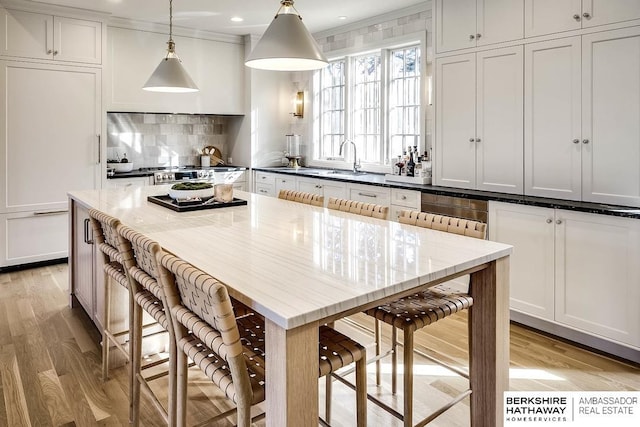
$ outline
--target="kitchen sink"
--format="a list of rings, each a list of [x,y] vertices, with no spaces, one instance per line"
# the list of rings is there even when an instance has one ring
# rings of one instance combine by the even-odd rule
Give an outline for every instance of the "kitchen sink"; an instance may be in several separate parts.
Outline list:
[[[307,174],[323,176],[347,177],[362,176],[368,173],[360,171],[356,172],[345,170],[314,170],[312,171],[308,171]]]

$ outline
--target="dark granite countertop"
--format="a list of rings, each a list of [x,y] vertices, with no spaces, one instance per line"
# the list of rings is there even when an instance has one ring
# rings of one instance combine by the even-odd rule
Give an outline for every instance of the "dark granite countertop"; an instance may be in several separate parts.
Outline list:
[[[247,167],[241,166],[235,166],[230,165],[226,166],[199,167],[195,166],[170,168],[168,167],[163,169],[159,168],[142,168],[134,170],[130,172],[115,173],[113,176],[107,176],[108,179],[129,178],[153,176],[155,172],[167,170],[185,171],[192,170],[213,170],[217,172],[240,171],[247,170]]]
[[[351,176],[349,171],[337,171],[338,173],[327,173],[331,169],[309,168],[301,168],[297,169],[282,167],[253,168],[253,170],[258,171],[278,173],[306,177],[395,188],[416,190],[425,193],[455,197],[492,201],[496,201],[519,204],[600,214],[640,219],[640,208],[634,207],[622,206],[548,198],[463,189],[430,185],[424,185],[384,181],[384,174],[371,173],[367,172]]]

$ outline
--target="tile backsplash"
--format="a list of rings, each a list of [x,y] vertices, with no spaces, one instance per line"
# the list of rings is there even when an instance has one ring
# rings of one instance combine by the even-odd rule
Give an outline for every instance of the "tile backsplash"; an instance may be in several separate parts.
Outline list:
[[[126,154],[127,159],[134,163],[134,168],[163,166],[170,167],[200,164],[200,154],[205,146],[214,146],[221,151],[224,159],[226,155],[229,117],[210,115],[177,114],[129,113],[111,112],[107,114],[107,158],[119,160]]]

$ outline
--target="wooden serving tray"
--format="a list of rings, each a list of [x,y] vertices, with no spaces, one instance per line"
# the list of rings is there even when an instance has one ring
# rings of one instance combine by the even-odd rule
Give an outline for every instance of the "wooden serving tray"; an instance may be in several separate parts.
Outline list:
[[[204,204],[208,199],[204,199],[199,202],[186,202],[179,203],[167,195],[159,195],[157,196],[148,196],[147,200],[152,203],[165,207],[177,212],[181,212],[201,210],[220,208],[227,207],[247,205],[247,201],[242,199],[235,198],[230,202],[219,202],[215,201],[210,203]]]

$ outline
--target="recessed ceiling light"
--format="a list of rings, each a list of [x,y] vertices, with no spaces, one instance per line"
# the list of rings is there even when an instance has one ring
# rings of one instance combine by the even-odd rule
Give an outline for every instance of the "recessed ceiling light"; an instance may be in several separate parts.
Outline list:
[[[338,19],[341,20],[346,20],[347,18],[347,16],[339,16]]]
[[[241,22],[245,20],[241,17],[232,17],[230,20],[233,22]]]

